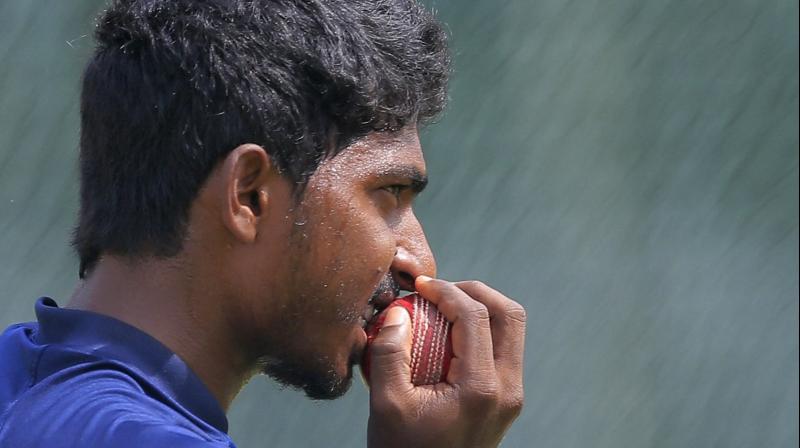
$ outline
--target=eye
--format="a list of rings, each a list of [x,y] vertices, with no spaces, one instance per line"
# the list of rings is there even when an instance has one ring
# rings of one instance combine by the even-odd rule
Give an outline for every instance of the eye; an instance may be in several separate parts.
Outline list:
[[[401,197],[404,191],[408,189],[408,185],[398,184],[395,184],[382,187],[381,186],[381,190],[386,192],[392,195],[398,203],[401,201]]]
[[[406,187],[405,185],[395,184],[396,185],[392,185],[384,187],[383,188],[383,189],[393,195],[399,200],[400,196],[405,189]]]

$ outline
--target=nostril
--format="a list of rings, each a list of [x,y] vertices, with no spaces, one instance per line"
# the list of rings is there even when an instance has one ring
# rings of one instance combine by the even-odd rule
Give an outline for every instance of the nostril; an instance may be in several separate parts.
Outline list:
[[[411,291],[415,291],[414,282],[414,277],[410,274],[406,272],[398,272],[397,275],[397,279],[398,285],[401,289]]]

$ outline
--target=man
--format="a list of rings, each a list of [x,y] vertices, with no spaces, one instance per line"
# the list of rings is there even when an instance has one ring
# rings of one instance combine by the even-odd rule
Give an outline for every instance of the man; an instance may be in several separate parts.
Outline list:
[[[0,446],[32,447],[232,446],[224,413],[249,377],[262,372],[317,399],[336,398],[345,392],[366,344],[365,322],[405,290],[413,290],[434,303],[452,324],[453,360],[445,383],[416,387],[410,381],[410,322],[404,310],[393,308],[372,347],[368,446],[496,446],[521,408],[525,312],[519,305],[482,283],[435,280],[436,266],[411,203],[427,182],[417,129],[443,109],[449,65],[444,32],[430,14],[412,0],[117,0],[103,15],[96,30],[97,48],[85,71],[81,101],[81,208],[74,243],[80,258],[80,283],[65,309],[46,297],[36,303],[37,322],[11,326],[0,339]]]

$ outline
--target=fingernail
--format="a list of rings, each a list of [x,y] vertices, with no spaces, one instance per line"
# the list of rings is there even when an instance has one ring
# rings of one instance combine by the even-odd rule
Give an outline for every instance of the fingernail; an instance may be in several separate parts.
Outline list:
[[[417,277],[417,281],[425,283],[426,282],[428,282],[432,280],[432,278],[424,275],[420,275]]]
[[[384,327],[389,326],[399,326],[404,325],[408,322],[410,318],[408,313],[403,307],[399,306],[395,306],[388,311],[383,325]]]

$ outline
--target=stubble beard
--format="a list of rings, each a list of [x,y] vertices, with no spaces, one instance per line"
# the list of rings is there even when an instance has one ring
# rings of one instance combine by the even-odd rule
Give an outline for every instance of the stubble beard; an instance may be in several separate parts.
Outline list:
[[[347,364],[347,369],[344,375],[337,372],[335,360],[321,354],[311,355],[307,353],[302,354],[289,350],[283,350],[275,356],[265,356],[259,359],[258,365],[262,373],[270,377],[279,383],[287,387],[304,391],[307,397],[313,400],[332,400],[340,397],[348,391],[352,383],[354,365],[360,363],[361,353],[352,348]],[[378,286],[373,294],[372,300],[391,291],[396,297],[399,289],[391,277],[389,274]],[[338,316],[339,320],[353,321],[360,318],[360,314],[352,316],[348,312]]]
[[[314,358],[294,359],[284,356],[280,358],[274,357],[264,357],[259,362],[262,372],[284,386],[304,391],[305,395],[312,400],[332,400],[340,397],[348,391],[352,383],[352,371],[353,359],[349,362],[346,374],[343,376],[336,372],[333,361],[323,356]]]
[[[323,354],[316,353],[312,350],[298,350],[291,341],[286,339],[290,335],[303,333],[301,323],[318,305],[319,300],[313,293],[308,296],[294,297],[292,305],[272,328],[271,334],[257,345],[268,348],[262,356],[257,359],[257,370],[285,387],[304,391],[306,396],[314,400],[332,400],[345,394],[351,385],[352,375],[352,362],[348,363],[347,372],[343,375],[337,373],[335,360]],[[290,218],[294,224],[289,237],[289,247],[293,248],[286,262],[292,269],[287,283],[296,285],[305,283],[308,279],[304,278],[308,254],[312,253],[309,243],[312,239],[310,234],[314,230],[305,224],[310,220],[302,204],[298,204],[291,212]]]
[[[360,353],[352,347],[344,376],[337,372],[335,360],[323,354],[298,353],[286,345],[274,344],[267,345],[278,350],[273,355],[260,357],[258,361],[259,370],[279,383],[290,388],[304,391],[307,397],[314,400],[332,400],[340,397],[348,391],[352,383],[353,366],[360,362]],[[309,233],[313,231],[306,226],[292,228],[290,240],[297,250],[288,262],[293,266],[303,266],[303,254],[311,253]],[[390,273],[378,285],[373,294],[372,301],[379,296],[391,292],[395,298],[399,292],[399,288]],[[301,322],[306,313],[314,311],[300,307],[290,314],[283,322],[289,325],[280,332],[284,338],[288,334],[297,334],[292,328],[295,322]],[[354,309],[352,310],[338,310],[337,319],[341,322],[357,325],[363,311]],[[309,222],[302,205],[296,212],[295,221]],[[308,307],[320,302],[311,297],[297,297]],[[302,282],[308,279],[292,278],[293,282]],[[301,276],[302,269],[292,274]]]
[[[309,356],[299,356],[287,351],[278,356],[259,358],[259,365],[262,373],[272,378],[284,386],[304,391],[307,397],[314,400],[332,400],[340,397],[348,391],[352,383],[353,366],[360,362],[360,353],[351,350],[345,375],[341,375],[337,372],[334,360],[323,355]],[[374,292],[371,301],[382,295],[390,292],[396,297],[400,289],[389,274],[380,283]],[[339,319],[352,320],[356,317],[348,314],[339,315]]]

